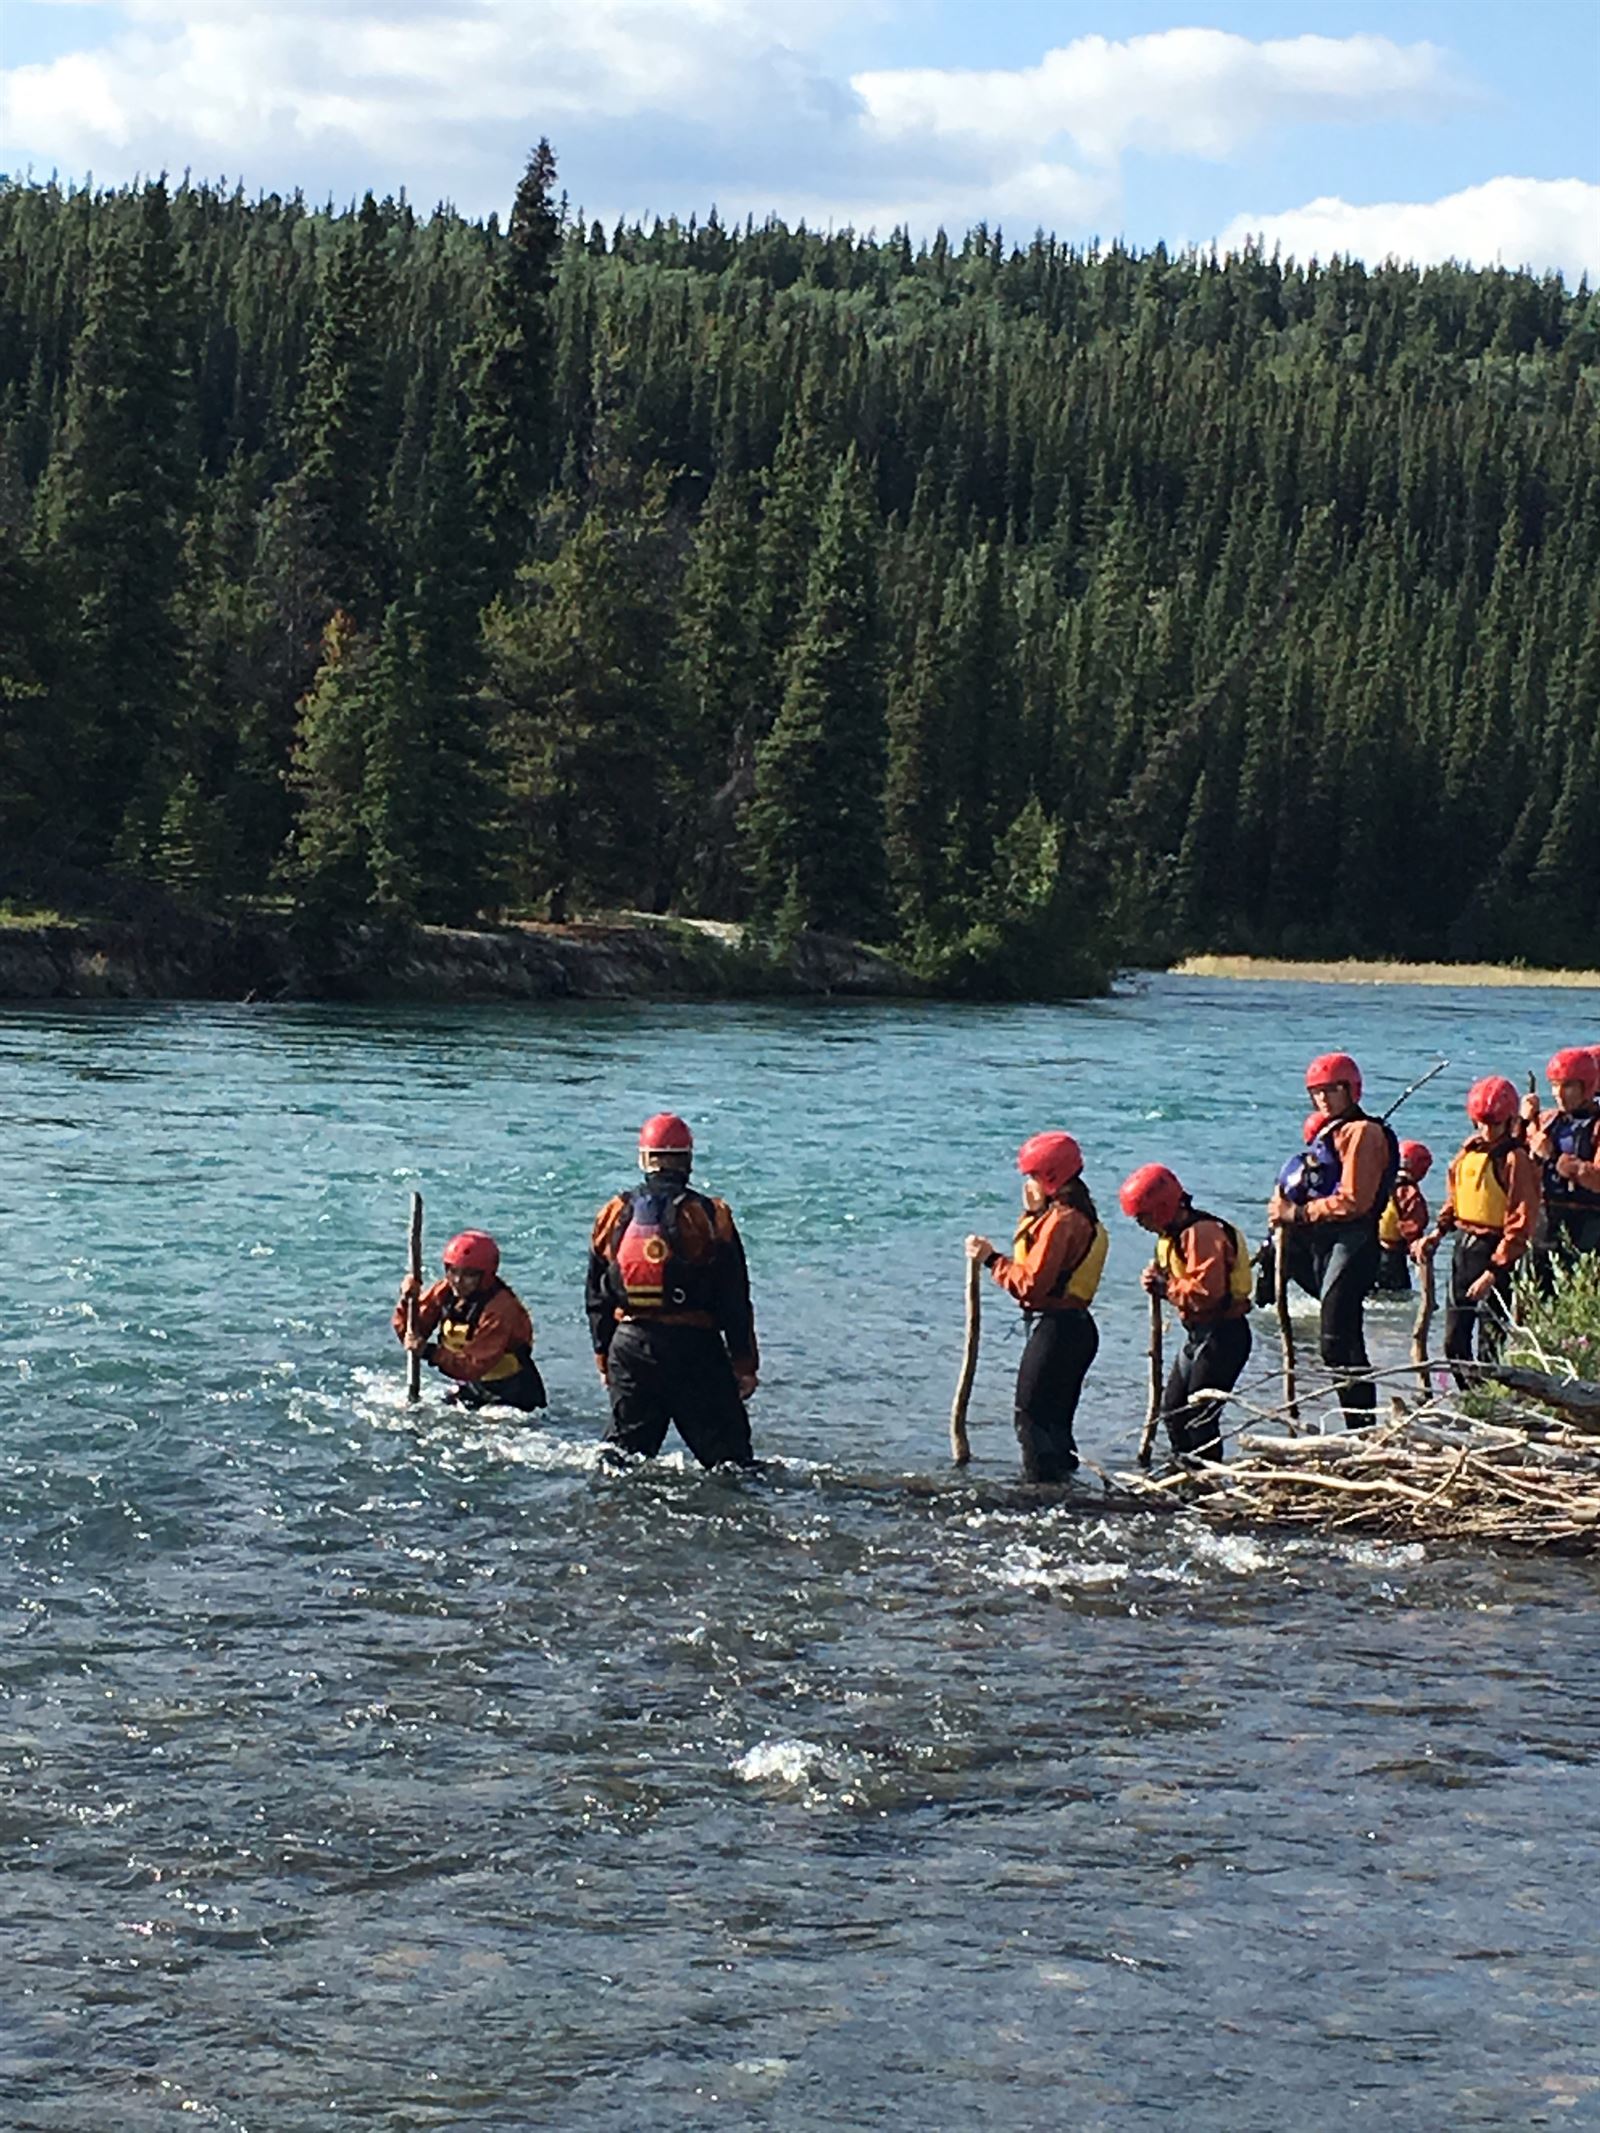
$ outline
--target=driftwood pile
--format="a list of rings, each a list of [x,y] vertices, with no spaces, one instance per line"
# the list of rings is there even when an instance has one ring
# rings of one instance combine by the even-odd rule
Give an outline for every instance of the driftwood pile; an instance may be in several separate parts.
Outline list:
[[[1600,1386],[1559,1379],[1542,1372],[1484,1366],[1478,1374],[1519,1396],[1497,1401],[1494,1420],[1471,1414],[1444,1398],[1431,1398],[1364,1431],[1312,1436],[1277,1433],[1270,1422],[1237,1435],[1225,1462],[1189,1460],[1158,1478],[1118,1477],[1124,1484],[1192,1511],[1209,1522],[1354,1533],[1395,1541],[1466,1542],[1586,1553],[1600,1550]]]

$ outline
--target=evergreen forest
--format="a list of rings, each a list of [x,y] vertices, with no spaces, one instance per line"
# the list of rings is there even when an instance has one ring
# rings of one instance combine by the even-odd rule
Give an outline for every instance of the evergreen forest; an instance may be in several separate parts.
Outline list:
[[[1089,249],[977,227],[958,242],[693,219],[607,229],[569,208],[541,142],[503,225],[369,197],[347,211],[162,179],[111,190],[0,182],[0,896],[290,910],[306,922],[444,922],[627,909],[745,919],[774,942],[812,928],[883,944],[949,988],[1052,993],[1109,966],[1202,949],[1593,962],[1600,909],[1600,301],[1552,275]]]

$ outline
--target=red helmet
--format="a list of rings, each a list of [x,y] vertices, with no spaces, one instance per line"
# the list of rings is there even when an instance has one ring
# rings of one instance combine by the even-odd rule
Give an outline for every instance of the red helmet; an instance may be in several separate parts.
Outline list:
[[[640,1155],[674,1153],[688,1155],[693,1151],[693,1134],[687,1123],[679,1115],[663,1112],[652,1116],[641,1126],[638,1145]]]
[[[1401,1140],[1399,1144],[1400,1167],[1416,1182],[1421,1182],[1431,1169],[1433,1158],[1426,1145],[1414,1140]]]
[[[1337,1052],[1317,1056],[1306,1068],[1305,1085],[1308,1091],[1343,1083],[1348,1087],[1353,1102],[1359,1103],[1362,1091],[1362,1078],[1360,1070],[1353,1058],[1346,1053]]]
[[[1583,1089],[1585,1100],[1592,1098],[1600,1084],[1600,1063],[1594,1052],[1579,1048],[1567,1048],[1556,1052],[1547,1063],[1547,1076],[1553,1088],[1558,1089],[1564,1081],[1577,1081]]]
[[[1518,1115],[1519,1101],[1517,1090],[1510,1080],[1502,1076],[1489,1076],[1480,1080],[1472,1086],[1466,1099],[1466,1108],[1469,1118],[1477,1124],[1508,1123]]]
[[[1186,1194],[1177,1176],[1165,1166],[1151,1163],[1141,1166],[1126,1178],[1119,1189],[1119,1202],[1124,1213],[1133,1219],[1146,1221],[1163,1230],[1170,1226],[1177,1216]]]
[[[478,1230],[467,1230],[455,1236],[446,1244],[442,1256],[443,1265],[448,1269],[476,1270],[487,1277],[497,1273],[500,1257],[499,1248],[493,1236]]]
[[[1073,1136],[1061,1131],[1046,1131],[1031,1136],[1018,1151],[1017,1167],[1020,1172],[1035,1179],[1048,1195],[1053,1196],[1082,1174],[1083,1162],[1081,1150]]]

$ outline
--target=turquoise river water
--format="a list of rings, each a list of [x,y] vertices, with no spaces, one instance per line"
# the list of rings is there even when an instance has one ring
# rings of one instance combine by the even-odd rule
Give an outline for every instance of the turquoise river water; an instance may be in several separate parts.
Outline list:
[[[1052,1124],[1078,1133],[1114,1237],[1079,1441],[1101,1463],[1128,1462],[1145,1398],[1141,1239],[1113,1210],[1123,1171],[1159,1156],[1255,1233],[1276,1162],[1298,1142],[1305,1058],[1335,1044],[1357,1052],[1380,1106],[1441,1052],[1454,1062],[1402,1115],[1441,1155],[1456,1144],[1467,1081],[1600,1034],[1600,996],[1154,981],[1086,1006],[603,1006],[435,1010],[54,1006],[0,1013],[6,1314],[0,1332],[0,2124],[19,2133],[134,2133],[179,2122],[234,2133],[780,2128],[1463,2128],[1600,2125],[1600,1574],[1592,1564],[1214,1534],[1008,1497],[1014,1312],[987,1304],[970,1481],[948,1469],[945,1422],[960,1343],[963,1233],[1010,1231],[1018,1140]],[[603,1416],[579,1299],[589,1219],[630,1170],[637,1122],[664,1104],[694,1118],[704,1181],[733,1200],[749,1245],[766,1368],[754,1409],[761,1477],[704,1476],[677,1456],[619,1475],[595,1467]],[[493,1228],[535,1321],[553,1408],[532,1428],[407,1407],[389,1321],[412,1186],[426,1190],[431,1248],[467,1222]],[[1379,1355],[1402,1355],[1408,1312],[1377,1312]],[[1252,1380],[1270,1391],[1276,1346],[1262,1326]]]

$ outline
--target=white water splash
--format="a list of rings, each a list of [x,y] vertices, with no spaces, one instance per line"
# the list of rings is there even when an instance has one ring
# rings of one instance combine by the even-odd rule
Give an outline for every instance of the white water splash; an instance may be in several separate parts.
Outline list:
[[[1053,1557],[1037,1546],[1018,1544],[1007,1551],[998,1562],[981,1567],[980,1574],[990,1582],[1005,1587],[1025,1589],[1072,1590],[1103,1588],[1117,1585],[1127,1577],[1132,1566],[1127,1559],[1101,1558],[1078,1559]]]
[[[815,1777],[837,1778],[840,1773],[838,1761],[820,1744],[794,1737],[779,1737],[755,1744],[733,1762],[732,1773],[745,1783],[775,1782],[791,1787],[799,1787]]]
[[[856,1810],[868,1805],[874,1789],[871,1766],[861,1756],[795,1736],[777,1736],[752,1745],[730,1765],[733,1776],[745,1784],[770,1786],[788,1792],[807,1808]]]

